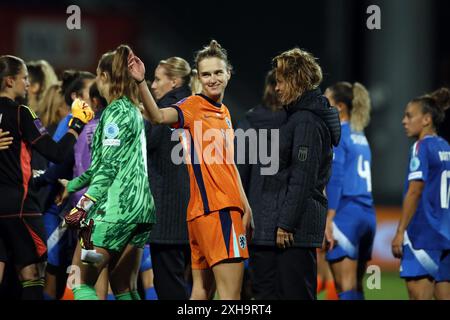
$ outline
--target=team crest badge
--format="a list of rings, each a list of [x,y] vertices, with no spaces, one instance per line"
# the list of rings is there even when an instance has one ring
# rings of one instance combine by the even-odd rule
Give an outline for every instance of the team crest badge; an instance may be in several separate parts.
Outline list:
[[[246,239],[245,235],[241,234],[239,237],[239,244],[242,249],[245,249],[247,244],[246,243]]]
[[[225,117],[225,121],[228,127],[231,128],[232,128],[232,125],[230,119],[227,117]]]
[[[306,161],[308,158],[308,147],[302,146],[300,146],[298,154],[298,160],[302,162]]]

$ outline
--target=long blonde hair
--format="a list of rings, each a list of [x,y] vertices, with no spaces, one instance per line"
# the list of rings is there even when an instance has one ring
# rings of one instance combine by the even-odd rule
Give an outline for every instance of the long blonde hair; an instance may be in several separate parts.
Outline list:
[[[166,74],[170,79],[179,78],[182,80],[182,85],[187,85],[190,87],[193,94],[201,92],[201,85],[197,78],[197,69],[192,69],[188,62],[184,59],[180,57],[171,57],[160,61],[158,65],[163,68]]]
[[[354,131],[362,131],[366,128],[370,121],[371,101],[368,90],[360,83],[356,82],[352,84],[348,82],[338,82],[327,89],[331,91],[332,97],[336,103],[344,103],[348,109],[350,120],[350,125]]]
[[[62,118],[58,110],[63,107],[66,108],[64,98],[61,92],[61,84],[56,84],[51,86],[47,89],[45,94],[42,99],[41,104],[42,106],[40,116],[43,125],[46,127],[57,124]]]
[[[45,60],[38,60],[34,61],[30,61],[26,64],[28,71],[30,79],[30,84],[37,83],[39,84],[39,89],[36,95],[35,101],[29,103],[35,103],[35,105],[30,105],[31,108],[36,111],[37,114],[40,114],[45,106],[43,106],[41,102],[47,91],[50,87],[58,83],[58,79],[54,70],[52,66]]]

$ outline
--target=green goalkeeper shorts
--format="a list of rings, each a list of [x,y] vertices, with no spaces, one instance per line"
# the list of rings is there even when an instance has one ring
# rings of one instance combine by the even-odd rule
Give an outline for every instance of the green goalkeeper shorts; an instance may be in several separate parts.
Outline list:
[[[99,221],[95,221],[91,239],[93,242],[94,246],[104,248],[108,250],[121,252],[127,245],[132,245],[142,249],[148,241],[152,224],[144,223],[118,223]]]

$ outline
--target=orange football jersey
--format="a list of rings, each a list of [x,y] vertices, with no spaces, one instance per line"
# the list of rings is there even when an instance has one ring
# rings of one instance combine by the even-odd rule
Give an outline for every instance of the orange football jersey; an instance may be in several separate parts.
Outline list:
[[[226,208],[235,208],[242,212],[242,204],[239,191],[237,171],[234,162],[234,136],[229,109],[223,104],[219,104],[203,95],[195,95],[178,102],[174,107],[178,113],[178,122],[172,127],[185,129],[180,137],[185,153],[190,180],[190,198],[187,215],[187,220],[189,221],[199,216]]]

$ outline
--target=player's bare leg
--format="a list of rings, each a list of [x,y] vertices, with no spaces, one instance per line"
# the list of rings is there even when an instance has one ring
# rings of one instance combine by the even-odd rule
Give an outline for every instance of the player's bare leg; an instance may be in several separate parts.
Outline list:
[[[435,284],[435,289],[434,294],[436,299],[439,300],[450,300],[450,281],[443,281]]]
[[[0,286],[2,283],[3,277],[5,268],[5,264],[4,262],[0,262]]]
[[[331,268],[336,284],[336,288],[339,293],[358,289],[357,288],[357,273],[358,263],[356,260],[352,260],[348,258],[343,258],[342,260],[335,262],[331,263]]]
[[[137,290],[137,281],[141,259],[142,259],[143,249],[137,247],[133,245],[127,245],[127,246],[122,253],[118,259],[112,259],[109,266],[110,274],[110,281],[111,287],[115,295],[122,294],[128,292],[132,292]]]
[[[193,282],[193,286],[190,299],[193,300],[208,300],[212,298],[214,291],[214,275],[211,269],[203,269],[199,270],[194,268],[192,271]]]
[[[240,300],[244,270],[244,262],[237,262],[232,260],[228,260],[220,263],[212,267],[213,271],[218,293],[221,300]]]
[[[427,278],[414,279],[410,279],[406,280],[406,284],[408,291],[408,293],[410,300],[431,300],[433,297],[435,285],[434,281],[430,278],[426,277]]]
[[[99,276],[95,285],[95,289],[98,296],[100,300],[106,300],[108,293],[109,281],[108,274],[108,270],[107,265],[101,272]]]

